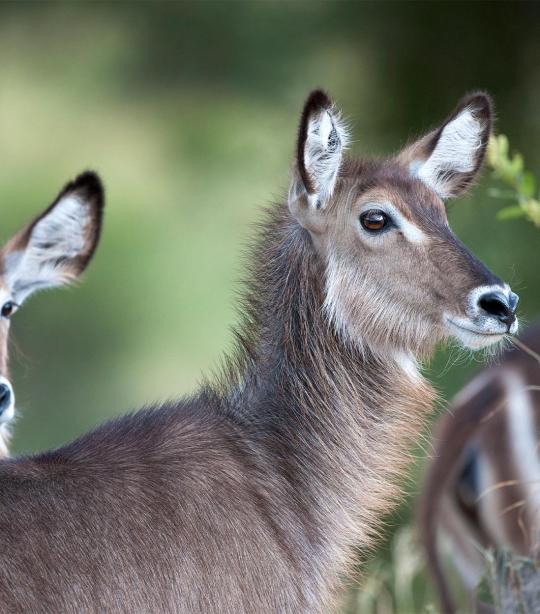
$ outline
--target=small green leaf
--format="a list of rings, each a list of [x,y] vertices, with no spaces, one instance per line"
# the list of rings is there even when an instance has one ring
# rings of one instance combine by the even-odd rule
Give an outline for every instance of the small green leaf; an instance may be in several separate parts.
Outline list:
[[[509,142],[507,137],[503,134],[502,134],[498,136],[497,140],[498,150],[500,157],[504,158],[508,158],[509,146]]]
[[[499,158],[499,154],[498,137],[494,136],[491,136],[488,143],[487,154],[488,164],[492,167],[497,169]]]
[[[502,220],[508,220],[517,219],[525,216],[526,214],[525,210],[521,206],[513,206],[502,209],[496,215],[497,219]]]
[[[531,199],[534,195],[536,188],[536,183],[534,175],[530,172],[525,172],[523,176],[522,184],[521,189],[524,196]]]
[[[505,135],[499,135],[490,137],[488,149],[488,164],[492,170],[492,177],[496,180],[510,188],[510,192],[495,188],[489,189],[488,194],[494,198],[505,198],[519,202],[519,206],[509,206],[499,211],[496,217],[500,220],[508,220],[524,217],[540,228],[540,201],[535,198],[537,187],[537,182],[534,175],[525,169],[524,159],[520,153],[515,153],[510,157],[509,141]]]
[[[523,201],[522,200],[520,204],[529,218],[535,225],[540,226],[540,201],[531,198]]]
[[[513,157],[510,164],[510,171],[513,177],[515,178],[523,172],[524,163],[523,162],[523,158],[520,153],[516,153]]]
[[[514,191],[508,190],[502,190],[498,188],[488,188],[488,192],[489,196],[497,199],[512,200],[516,200],[516,195]]]

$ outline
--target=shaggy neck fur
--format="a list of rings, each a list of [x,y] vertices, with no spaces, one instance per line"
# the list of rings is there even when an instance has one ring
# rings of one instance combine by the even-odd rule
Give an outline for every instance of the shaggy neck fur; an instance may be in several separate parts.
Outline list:
[[[248,447],[264,457],[271,472],[279,471],[287,499],[294,509],[292,523],[299,521],[309,543],[305,564],[317,601],[327,606],[337,587],[339,576],[347,570],[355,545],[366,549],[370,544],[382,513],[389,511],[398,499],[399,489],[396,483],[406,468],[410,449],[422,429],[423,419],[433,404],[434,391],[420,376],[413,378],[391,358],[377,357],[365,346],[360,350],[342,338],[331,326],[323,310],[324,268],[314,250],[308,233],[293,220],[285,206],[272,211],[263,227],[257,252],[257,264],[244,304],[247,321],[239,337],[241,346],[240,359],[227,374],[227,381],[235,373],[237,382],[227,393],[226,413],[247,432]]]

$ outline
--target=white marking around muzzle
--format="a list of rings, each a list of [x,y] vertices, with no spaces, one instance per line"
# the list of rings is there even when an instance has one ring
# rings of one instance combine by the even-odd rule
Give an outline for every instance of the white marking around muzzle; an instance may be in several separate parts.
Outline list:
[[[9,390],[10,397],[9,398],[9,403],[6,408],[1,411],[0,416],[0,425],[3,425],[9,422],[14,418],[15,414],[15,397],[12,385],[7,379],[0,375],[0,385],[5,385]]]

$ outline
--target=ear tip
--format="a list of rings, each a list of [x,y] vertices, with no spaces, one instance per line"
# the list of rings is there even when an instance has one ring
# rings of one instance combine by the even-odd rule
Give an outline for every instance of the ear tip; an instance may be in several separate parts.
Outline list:
[[[57,200],[68,194],[76,193],[88,203],[96,212],[101,213],[105,205],[105,189],[99,175],[94,171],[87,170],[81,173],[71,181],[65,185],[63,189],[58,196]]]
[[[103,184],[100,177],[95,171],[87,170],[78,175],[65,189],[64,192],[72,191],[80,194],[87,200],[91,201],[98,209],[103,209],[105,202],[105,192]]]
[[[71,182],[64,188],[64,194],[69,193],[75,193],[80,197],[91,207],[94,231],[90,246],[86,253],[79,255],[77,262],[74,266],[76,271],[76,276],[80,275],[86,268],[93,256],[97,247],[101,234],[105,201],[105,190],[101,179],[97,172],[90,170],[86,170],[81,173]]]
[[[308,115],[312,112],[319,111],[323,109],[329,109],[333,107],[333,103],[330,97],[327,92],[320,88],[318,88],[310,92],[308,97],[304,106],[304,111],[305,115]]]
[[[493,117],[494,109],[493,100],[490,94],[483,90],[478,90],[469,93],[464,97],[460,103],[460,108],[468,107],[474,110],[476,116],[480,117],[482,119],[489,120]]]

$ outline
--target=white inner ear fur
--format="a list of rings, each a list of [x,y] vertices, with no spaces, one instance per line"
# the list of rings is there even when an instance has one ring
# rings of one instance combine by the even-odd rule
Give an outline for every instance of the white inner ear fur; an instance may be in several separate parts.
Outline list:
[[[452,195],[450,179],[449,175],[456,173],[469,173],[474,171],[477,161],[477,153],[482,145],[482,124],[473,114],[471,108],[466,108],[454,119],[447,124],[443,129],[434,150],[429,158],[424,162],[416,161],[411,164],[411,172],[423,181],[443,198],[447,198]]]
[[[90,206],[75,195],[65,195],[50,212],[35,225],[28,243],[25,249],[11,253],[6,257],[7,280],[15,301],[20,304],[32,293],[38,289],[58,286],[68,281],[65,269],[66,260],[72,259],[84,251],[87,244],[87,227],[91,220]]]
[[[309,120],[306,142],[304,148],[304,164],[307,172],[315,186],[316,194],[310,196],[310,205],[318,202],[320,206],[324,206],[332,195],[341,164],[343,151],[347,147],[348,138],[347,131],[340,117],[332,111],[325,110]]]

